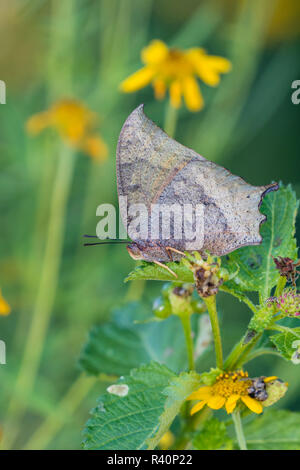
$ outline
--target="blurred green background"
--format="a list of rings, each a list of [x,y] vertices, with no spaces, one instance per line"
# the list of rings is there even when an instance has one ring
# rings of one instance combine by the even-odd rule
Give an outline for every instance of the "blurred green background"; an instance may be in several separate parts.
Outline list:
[[[122,95],[118,90],[119,83],[140,67],[140,51],[152,39],[162,39],[170,46],[187,47],[205,47],[209,53],[229,58],[233,65],[232,72],[222,78],[220,86],[216,89],[200,84],[206,105],[202,112],[191,113],[183,107],[180,111],[176,139],[255,185],[267,184],[274,180],[292,184],[299,196],[300,191],[299,126],[300,107],[291,103],[292,81],[300,78],[300,4],[298,0],[110,0],[13,0],[0,3],[0,79],[5,81],[7,89],[6,104],[0,106],[0,208],[1,214],[0,287],[12,310],[9,316],[0,318],[0,338],[7,343],[7,365],[0,365],[0,431],[4,448],[80,449],[81,430],[96,399],[108,383],[82,377],[75,363],[90,326],[108,319],[112,308],[125,299],[128,288],[122,281],[135,264],[123,246],[82,247],[82,234],[96,232],[96,206],[104,202],[117,204],[115,168],[115,149],[122,123],[137,105],[144,102],[147,115],[162,126],[167,101],[155,102],[151,86],[131,95]],[[91,159],[80,153],[71,156],[56,135],[46,132],[35,138],[27,137],[25,129],[26,120],[33,114],[43,110],[57,100],[66,97],[79,99],[99,114],[101,135],[109,147],[109,158],[102,164],[93,163]],[[252,362],[249,367],[251,375],[278,375],[290,383],[289,392],[279,406],[300,411],[298,391],[299,375],[295,366],[273,357]],[[238,340],[250,319],[246,307],[220,293],[219,304],[222,312],[225,353]],[[57,168],[65,156],[69,164],[64,197],[56,202],[56,216],[51,215],[51,203],[55,197]],[[150,304],[161,288],[160,283],[151,282],[146,287],[143,299]],[[60,226],[49,245],[50,222]],[[45,261],[51,265],[50,276],[44,276]],[[44,298],[40,298],[40,283],[44,285]]]

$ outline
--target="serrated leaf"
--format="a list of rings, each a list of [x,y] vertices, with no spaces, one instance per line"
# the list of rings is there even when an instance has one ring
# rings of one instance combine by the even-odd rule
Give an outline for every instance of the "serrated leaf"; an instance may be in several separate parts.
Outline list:
[[[277,335],[270,336],[270,341],[275,345],[277,349],[284,358],[288,360],[291,360],[293,356],[297,351],[297,350],[300,345],[300,327],[291,330],[276,334]]]
[[[244,247],[235,251],[226,257],[224,264],[233,262],[237,263],[240,269],[237,275],[230,284],[230,287],[235,286],[241,290],[246,291],[259,291],[264,299],[268,297],[273,286],[275,286],[279,278],[279,274],[275,267],[272,257],[282,256],[297,259],[297,252],[296,241],[294,237],[295,231],[295,221],[298,205],[295,194],[290,186],[284,187],[281,184],[279,190],[267,194],[263,200],[261,208],[261,212],[267,216],[267,221],[262,224],[260,232],[263,239],[262,244],[258,246],[250,246]]]
[[[118,327],[116,324],[111,323],[93,327],[89,334],[88,340],[81,353],[79,360],[80,367],[86,372],[91,375],[97,375],[101,373],[112,375],[118,375],[126,374],[132,369],[139,366],[142,363],[146,363],[150,361],[150,356],[145,349],[141,336],[135,331]]]
[[[226,426],[224,422],[221,422],[215,418],[211,418],[211,419],[205,422],[202,427],[195,435],[193,439],[193,445],[194,449],[199,450],[216,450],[225,449],[229,450],[233,448],[233,442],[228,435]]]
[[[247,423],[244,427],[244,431],[247,443],[248,450],[300,450],[300,413],[296,413],[283,410],[270,410],[263,413],[263,415],[255,416],[251,422]]]
[[[222,372],[222,370],[218,368],[211,368],[209,372],[205,372],[201,374],[201,383],[206,384],[204,385],[210,386],[215,383],[216,379]]]
[[[138,319],[144,320],[150,309],[138,303],[130,303],[114,312],[111,322],[92,328],[87,341],[79,357],[79,367],[90,375],[98,375],[102,373],[118,376],[128,374],[132,368],[136,368],[153,360],[164,364],[176,372],[187,368],[187,357],[185,341],[179,318],[173,316],[163,321],[146,323],[133,323]],[[196,342],[201,332],[202,325],[200,316],[195,315],[191,318]],[[210,345],[208,339],[206,346],[207,349]],[[205,352],[203,348],[202,354]]]
[[[123,385],[123,389],[128,391],[125,396],[121,396],[111,393],[106,393],[99,398],[97,407],[92,410],[92,416],[88,421],[84,430],[84,438],[83,445],[85,449],[100,450],[129,450],[142,449],[146,447],[146,442],[154,435],[158,428],[159,424],[159,419],[164,410],[167,397],[163,392],[170,382],[175,376],[169,369],[162,365],[156,363],[152,363],[148,365],[132,371],[129,376],[122,378],[118,381],[118,385]]]
[[[180,281],[184,282],[193,283],[194,281],[192,272],[181,262],[171,262],[165,264],[177,275],[177,279],[170,273],[165,269],[159,266],[154,263],[142,262],[142,264],[134,269],[127,277],[124,282],[135,280],[147,280],[170,281]]]
[[[188,396],[199,387],[200,377],[197,373],[192,371],[188,373],[183,373],[171,380],[169,384],[163,393],[167,398],[165,405],[164,411],[160,417],[158,430],[153,438],[148,441],[148,449],[154,449],[157,445],[162,437],[169,428],[177,414],[178,414],[183,403]]]

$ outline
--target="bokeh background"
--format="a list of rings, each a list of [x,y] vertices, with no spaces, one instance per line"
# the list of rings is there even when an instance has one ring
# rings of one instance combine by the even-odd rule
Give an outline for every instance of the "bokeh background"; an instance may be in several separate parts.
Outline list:
[[[0,211],[1,216],[0,287],[12,310],[9,316],[0,318],[0,337],[7,345],[7,365],[0,365],[0,431],[4,448],[80,449],[81,431],[96,398],[108,384],[81,376],[76,361],[88,331],[93,324],[107,321],[112,309],[128,296],[128,286],[122,281],[135,264],[123,246],[82,247],[82,234],[96,232],[96,206],[104,202],[117,204],[115,153],[119,131],[128,114],[140,103],[145,103],[148,116],[162,126],[167,102],[154,101],[151,86],[131,95],[120,94],[118,87],[121,81],[140,67],[140,51],[152,39],[163,39],[170,47],[205,47],[209,53],[229,58],[233,65],[232,72],[223,77],[218,89],[201,86],[206,105],[202,112],[192,113],[183,107],[180,111],[176,139],[256,185],[266,184],[274,180],[292,184],[298,195],[300,191],[299,126],[300,107],[291,103],[292,81],[300,78],[300,2],[295,0],[81,0],[12,0],[0,3],[0,79],[5,81],[7,89],[6,104],[0,106]],[[79,99],[99,115],[100,132],[109,149],[108,158],[100,164],[78,151],[70,157],[68,149],[54,133],[46,132],[33,139],[26,134],[25,125],[30,116],[49,107],[53,102],[66,97]],[[279,375],[290,383],[289,392],[279,406],[300,411],[299,376],[296,366],[273,357],[249,364],[251,374]],[[225,352],[238,340],[250,319],[246,307],[222,293],[219,302],[222,313]],[[148,284],[143,295],[144,302],[149,304],[160,291],[160,282]],[[57,171],[67,161],[64,180],[57,183]],[[56,190],[61,196],[55,199]]]

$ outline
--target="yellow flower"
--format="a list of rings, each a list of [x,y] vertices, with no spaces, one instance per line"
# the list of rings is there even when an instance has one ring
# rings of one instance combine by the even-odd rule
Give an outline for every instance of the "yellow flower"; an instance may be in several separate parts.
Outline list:
[[[71,146],[86,153],[95,160],[102,161],[107,157],[107,149],[106,145],[100,136],[94,132],[97,124],[97,114],[91,111],[82,103],[78,101],[70,99],[64,99],[55,103],[47,110],[33,115],[27,122],[27,130],[31,135],[35,135],[47,128],[52,128]]]
[[[159,442],[158,447],[163,450],[167,450],[171,447],[175,440],[173,433],[171,431],[167,431],[161,438]]]
[[[11,310],[11,308],[10,306],[4,298],[2,297],[1,290],[0,291],[0,315],[1,315],[5,316],[10,314]]]
[[[152,83],[156,99],[164,99],[167,89],[169,90],[171,105],[175,108],[181,107],[181,100],[183,95],[187,108],[191,111],[197,111],[201,110],[204,104],[203,98],[197,82],[196,77],[200,78],[203,82],[210,86],[217,86],[220,81],[220,74],[229,72],[231,68],[230,61],[222,57],[208,55],[204,49],[198,48],[189,49],[185,51],[173,48],[168,48],[166,44],[159,40],[154,40],[141,51],[141,58],[145,66],[130,76],[121,83],[120,87],[122,91],[127,93],[134,92]]]
[[[263,409],[262,401],[249,395],[253,395],[253,391],[251,390],[255,384],[253,380],[248,377],[248,372],[239,371],[235,372],[222,373],[218,376],[215,383],[211,386],[205,386],[201,387],[190,395],[186,400],[200,400],[191,410],[191,415],[199,411],[206,405],[212,409],[219,409],[225,406],[227,413],[232,413],[240,399],[252,412],[259,414],[262,413]],[[267,378],[261,378],[262,385],[266,384],[277,379],[274,377],[269,377]],[[259,392],[254,392],[254,396],[259,396]]]

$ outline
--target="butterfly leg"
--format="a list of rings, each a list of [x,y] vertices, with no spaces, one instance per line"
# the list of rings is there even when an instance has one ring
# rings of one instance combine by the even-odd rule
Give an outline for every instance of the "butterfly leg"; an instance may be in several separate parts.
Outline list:
[[[166,247],[166,251],[169,258],[172,263],[173,259],[173,258],[171,250],[170,251],[169,247]]]
[[[178,278],[177,274],[169,268],[169,267],[162,263],[158,261],[154,261],[154,263],[161,267],[165,269],[172,275],[176,278]]]
[[[176,249],[172,247],[166,247],[166,250],[169,251],[167,252],[172,251],[181,255],[185,256],[185,253]]]

